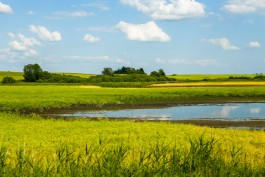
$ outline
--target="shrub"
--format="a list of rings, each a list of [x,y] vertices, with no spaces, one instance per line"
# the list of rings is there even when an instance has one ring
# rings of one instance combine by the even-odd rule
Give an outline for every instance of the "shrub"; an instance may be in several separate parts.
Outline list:
[[[50,83],[81,83],[86,82],[87,79],[76,76],[68,75],[52,74],[51,74],[50,78],[43,81]]]
[[[4,84],[15,83],[15,79],[12,77],[7,76],[3,78],[2,83]]]

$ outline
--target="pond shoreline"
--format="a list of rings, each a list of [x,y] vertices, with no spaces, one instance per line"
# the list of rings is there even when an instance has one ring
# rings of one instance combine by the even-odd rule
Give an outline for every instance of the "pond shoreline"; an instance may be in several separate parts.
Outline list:
[[[245,104],[252,103],[265,103],[264,99],[261,100],[257,99],[253,100],[253,98],[244,98],[242,99],[238,98],[230,101],[226,99],[209,100],[189,101],[179,101],[175,103],[171,103],[151,104],[93,104],[75,105],[65,108],[52,108],[40,110],[27,110],[22,113],[29,114],[33,113],[40,114],[46,114],[61,113],[74,111],[93,110],[113,110],[134,109],[140,109],[161,108],[165,108],[178,106],[182,106],[203,105],[217,105],[228,104],[247,103]]]
[[[165,104],[157,104],[149,105],[151,104],[139,105],[129,105],[125,104],[119,105],[114,104],[91,106],[84,105],[80,106],[74,106],[70,108],[66,109],[60,109],[46,110],[38,114],[47,119],[51,118],[69,120],[85,120],[96,121],[100,120],[123,121],[129,121],[140,122],[144,121],[161,122],[181,123],[188,124],[192,124],[200,126],[205,126],[217,128],[239,128],[250,129],[265,130],[265,120],[263,117],[261,118],[243,116],[239,118],[227,118],[225,117],[221,118],[217,116],[212,118],[202,117],[197,117],[188,119],[184,117],[174,118],[165,116],[163,117],[157,115],[158,117],[149,115],[151,116],[146,115],[145,117],[129,116],[125,116],[122,114],[118,117],[107,116],[103,114],[94,115],[94,112],[109,111],[129,111],[133,112],[138,109],[143,110],[158,109],[159,111],[164,109],[168,109],[177,107],[178,109],[193,107],[206,107],[212,106],[225,107],[229,106],[234,108],[236,104],[248,105],[249,104],[259,104],[265,102],[216,102],[212,103],[206,102],[208,103],[199,103]],[[86,116],[87,112],[93,115]],[[185,113],[185,109],[183,112]],[[79,114],[78,116],[75,114]]]

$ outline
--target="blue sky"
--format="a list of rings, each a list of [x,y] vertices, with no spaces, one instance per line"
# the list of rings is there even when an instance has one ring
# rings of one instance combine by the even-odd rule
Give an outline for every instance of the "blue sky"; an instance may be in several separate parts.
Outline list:
[[[43,69],[52,72],[67,72],[100,73],[104,67],[111,67],[117,69],[123,66],[128,66],[138,68],[143,67],[147,73],[161,68],[165,70],[167,74],[189,74],[246,73],[264,73],[265,69],[265,13],[265,0],[222,0],[218,1],[206,0],[114,0],[110,1],[104,0],[55,0],[26,0],[22,1],[14,0],[1,0],[0,5],[0,71],[22,71],[24,65],[31,63],[39,63]]]

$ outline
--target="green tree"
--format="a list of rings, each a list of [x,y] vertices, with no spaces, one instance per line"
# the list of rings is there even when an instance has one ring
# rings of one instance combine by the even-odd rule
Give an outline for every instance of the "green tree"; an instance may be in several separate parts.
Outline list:
[[[5,76],[2,81],[3,84],[15,83],[15,79],[13,77]]]
[[[26,82],[35,82],[40,79],[41,79],[42,75],[43,75],[43,71],[41,67],[37,64],[27,64],[29,65],[25,65],[23,70],[24,72],[23,77],[24,77]]]
[[[158,72],[160,76],[165,77],[166,75],[163,69],[159,69]]]
[[[166,75],[163,69],[159,69],[158,71],[153,71],[149,74],[152,76],[159,77],[166,77]]]
[[[105,75],[113,75],[114,73],[115,72],[111,69],[113,68],[107,67],[103,69],[102,74]]]
[[[150,73],[150,77],[151,76],[159,77],[160,76],[158,72],[157,71],[153,71]]]

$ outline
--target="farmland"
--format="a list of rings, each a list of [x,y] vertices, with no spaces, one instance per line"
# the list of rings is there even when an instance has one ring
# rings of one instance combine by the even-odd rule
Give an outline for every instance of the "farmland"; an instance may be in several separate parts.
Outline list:
[[[34,84],[0,85],[0,135],[1,139],[0,148],[0,176],[130,176],[265,176],[265,132],[254,130],[215,129],[184,124],[175,124],[167,122],[150,122],[116,121],[104,120],[92,121],[84,119],[45,119],[36,114],[45,111],[57,109],[66,109],[78,107],[97,108],[103,108],[107,106],[123,106],[170,105],[188,103],[251,102],[265,102],[265,90],[263,86],[249,86],[245,87],[235,85],[230,87],[204,87],[200,86],[192,87],[186,85],[179,87],[168,87],[160,86],[156,88],[105,88],[88,85],[72,85],[56,84],[50,85]]]

